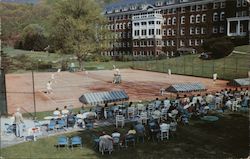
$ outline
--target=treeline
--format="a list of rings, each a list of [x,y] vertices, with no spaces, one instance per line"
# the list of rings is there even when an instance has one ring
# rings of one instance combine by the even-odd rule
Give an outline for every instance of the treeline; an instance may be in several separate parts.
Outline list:
[[[54,27],[53,20],[55,14],[57,14],[54,9],[60,0],[38,0],[33,3],[8,3],[0,2],[0,6],[1,10],[0,11],[1,18],[2,39],[3,45],[10,46],[19,49],[40,51],[44,51],[44,49],[49,48],[49,51],[54,51],[53,46],[49,45],[53,43],[54,37],[51,36]],[[98,0],[98,4],[102,7],[109,3],[113,2],[118,0]]]

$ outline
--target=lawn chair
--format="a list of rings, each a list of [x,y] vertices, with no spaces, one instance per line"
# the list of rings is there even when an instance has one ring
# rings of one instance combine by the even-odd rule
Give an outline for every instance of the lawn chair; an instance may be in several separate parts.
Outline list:
[[[54,130],[56,125],[56,121],[53,119],[51,119],[49,124],[48,125],[47,131]]]
[[[65,130],[66,123],[64,119],[60,119],[56,122],[58,122],[58,124],[57,127],[58,125],[57,129],[61,129]]]
[[[160,125],[160,130],[161,132],[160,137],[161,135],[161,140],[163,140],[165,138],[169,139],[169,135],[170,125],[168,124],[162,123],[164,124]]]
[[[116,136],[112,137],[113,139],[113,146],[117,146],[119,150],[120,146],[120,137]]]
[[[66,148],[68,148],[69,144],[68,142],[68,138],[65,136],[60,136],[59,138],[58,136],[57,143],[57,149],[63,146]]]
[[[133,143],[134,148],[135,146],[135,136],[130,134],[131,135],[126,135],[125,138],[125,147],[127,148],[129,143]]]
[[[81,146],[81,150],[83,146],[81,137],[77,136],[75,136],[70,139],[72,151],[73,149],[73,147],[76,146],[80,145]]]
[[[128,119],[132,119],[130,118],[134,119],[135,115],[135,107],[128,107],[127,112]]]

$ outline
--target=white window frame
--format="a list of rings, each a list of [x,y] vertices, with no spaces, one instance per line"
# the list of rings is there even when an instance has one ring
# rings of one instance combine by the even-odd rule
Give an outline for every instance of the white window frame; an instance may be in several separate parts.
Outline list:
[[[202,27],[201,30],[201,34],[204,34],[202,35],[206,34],[206,28]]]
[[[218,21],[219,20],[219,16],[217,12],[214,12],[213,15],[213,21]]]
[[[196,23],[200,23],[201,21],[201,16],[202,15],[198,14],[196,16]]]
[[[194,27],[190,27],[190,35],[194,35],[195,34],[195,30]]]
[[[220,26],[220,33],[224,33],[225,31],[225,30],[224,26]]]
[[[190,22],[191,24],[195,23],[195,16],[194,15],[190,15]]]
[[[224,1],[220,3],[220,8],[225,8],[226,3],[224,2],[226,1]]]
[[[170,27],[167,31],[167,36],[171,36],[172,35],[172,31]]]
[[[172,25],[176,25],[176,17],[173,17],[172,20]]]
[[[185,35],[185,28],[181,28],[180,33],[181,35]]]
[[[185,24],[185,16],[181,16],[181,24]]]
[[[220,15],[220,21],[224,21],[225,19],[225,12],[221,12]]]
[[[206,14],[202,14],[202,21],[203,23],[206,22]]]
[[[169,17],[167,20],[167,25],[171,25],[172,23],[172,19]]]
[[[198,35],[200,34],[200,29],[201,28],[197,27],[195,29],[195,34]]]
[[[218,33],[218,28],[214,26],[213,28],[213,32],[214,34]]]

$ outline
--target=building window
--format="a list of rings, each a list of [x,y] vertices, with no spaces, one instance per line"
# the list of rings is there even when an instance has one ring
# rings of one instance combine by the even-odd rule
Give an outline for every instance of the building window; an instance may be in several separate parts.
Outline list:
[[[201,44],[205,43],[204,42],[203,38],[202,40],[201,38]]]
[[[241,7],[241,0],[237,0],[237,7]]]
[[[195,32],[197,35],[200,34],[200,29],[201,28],[197,27],[195,28]]]
[[[189,41],[189,46],[193,46],[194,44],[194,42],[191,38]]]
[[[141,25],[146,25],[148,23],[144,22],[141,22]]]
[[[249,1],[247,2],[248,1],[246,0],[242,0],[242,6],[244,7],[248,5],[246,4],[249,3],[250,3]]]
[[[218,9],[219,7],[219,3],[215,2],[213,4],[213,9]]]
[[[142,30],[141,31],[141,35],[143,36],[147,35],[147,31],[148,30],[144,29]]]
[[[181,28],[181,32],[180,33],[181,35],[185,35],[185,28]]]
[[[222,26],[220,26],[220,33],[224,33],[224,27]]]
[[[172,32],[171,28],[170,27],[167,31],[167,35],[170,36],[171,36]]]
[[[171,40],[167,40],[167,46],[171,46]]]
[[[185,46],[184,40],[180,40],[180,46],[183,46],[181,47]]]
[[[195,21],[195,17],[196,16],[192,15],[190,17],[190,23],[194,23]]]
[[[221,8],[225,8],[225,2],[221,2],[220,5]]]
[[[220,14],[220,21],[224,21],[225,19],[225,14],[226,13],[222,12]]]
[[[135,25],[133,26],[139,26],[140,25],[139,22],[137,22],[133,24]]]
[[[206,14],[202,14],[202,22],[206,22]]]
[[[176,30],[174,28],[172,31],[172,36],[175,36],[176,34]]]
[[[173,14],[177,13],[176,12],[176,8],[173,8],[172,11]]]
[[[154,21],[149,21],[149,23],[148,21],[149,25],[154,25]]]
[[[163,34],[165,37],[167,33],[166,29],[163,29]]]
[[[200,11],[201,10],[201,6],[199,5],[196,6],[196,11]]]
[[[168,18],[167,21],[167,25],[171,25],[171,18]]]
[[[156,29],[156,35],[161,35],[161,30],[160,29]]]
[[[190,35],[192,35],[196,32],[195,31],[194,27],[190,27]]]
[[[195,10],[195,6],[190,6],[190,12],[194,12]]]
[[[206,34],[206,28],[202,27],[201,30],[201,34]]]
[[[201,17],[199,13],[197,16],[196,14],[196,23],[200,23],[201,19]]]
[[[139,36],[139,31],[141,30],[134,30],[134,34],[135,36]]]
[[[172,25],[176,25],[176,17],[173,17],[172,21]]]
[[[200,42],[200,40],[196,39],[195,40],[195,46],[199,46]]]
[[[175,46],[176,44],[175,40],[172,40],[172,46]]]
[[[185,13],[185,7],[182,7],[181,9],[181,13]]]
[[[149,35],[154,35],[154,29],[149,29]]]
[[[205,4],[202,5],[202,10],[205,11],[203,10],[207,10],[207,5]]]
[[[185,16],[182,16],[181,19],[181,24],[185,24]]]
[[[166,25],[167,24],[167,20],[165,18],[164,21],[163,25]]]
[[[218,13],[216,11],[213,15],[213,21],[218,21]]]
[[[161,21],[156,21],[156,24],[161,24]]]
[[[218,33],[218,28],[217,27],[213,27],[213,33]]]

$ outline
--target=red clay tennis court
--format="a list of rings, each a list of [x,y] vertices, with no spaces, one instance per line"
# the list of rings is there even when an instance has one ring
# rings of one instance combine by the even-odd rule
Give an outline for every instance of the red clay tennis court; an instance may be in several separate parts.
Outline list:
[[[103,70],[84,72],[64,72],[56,73],[52,72],[38,73],[34,73],[34,80],[36,104],[36,111],[44,111],[53,110],[58,106],[60,110],[66,105],[73,105],[74,108],[82,106],[78,99],[83,93],[116,90],[122,89],[126,91],[131,101],[135,101],[152,100],[158,97],[163,99],[167,96],[174,96],[174,94],[167,93],[160,97],[160,88],[166,88],[172,84],[192,82],[199,82],[205,85],[207,89],[207,92],[219,90],[226,88],[227,81],[221,80],[217,80],[214,85],[212,79],[178,75],[168,75],[165,73],[161,73],[127,69],[120,70],[122,77],[122,84],[112,84],[114,70]],[[8,111],[9,113],[13,113],[17,107],[21,107],[25,109],[29,112],[34,112],[33,88],[32,81],[32,75],[30,71],[29,73],[17,74],[10,74],[6,75]],[[55,74],[55,81],[52,82],[53,94],[46,94],[46,83],[51,80],[51,74]]]

